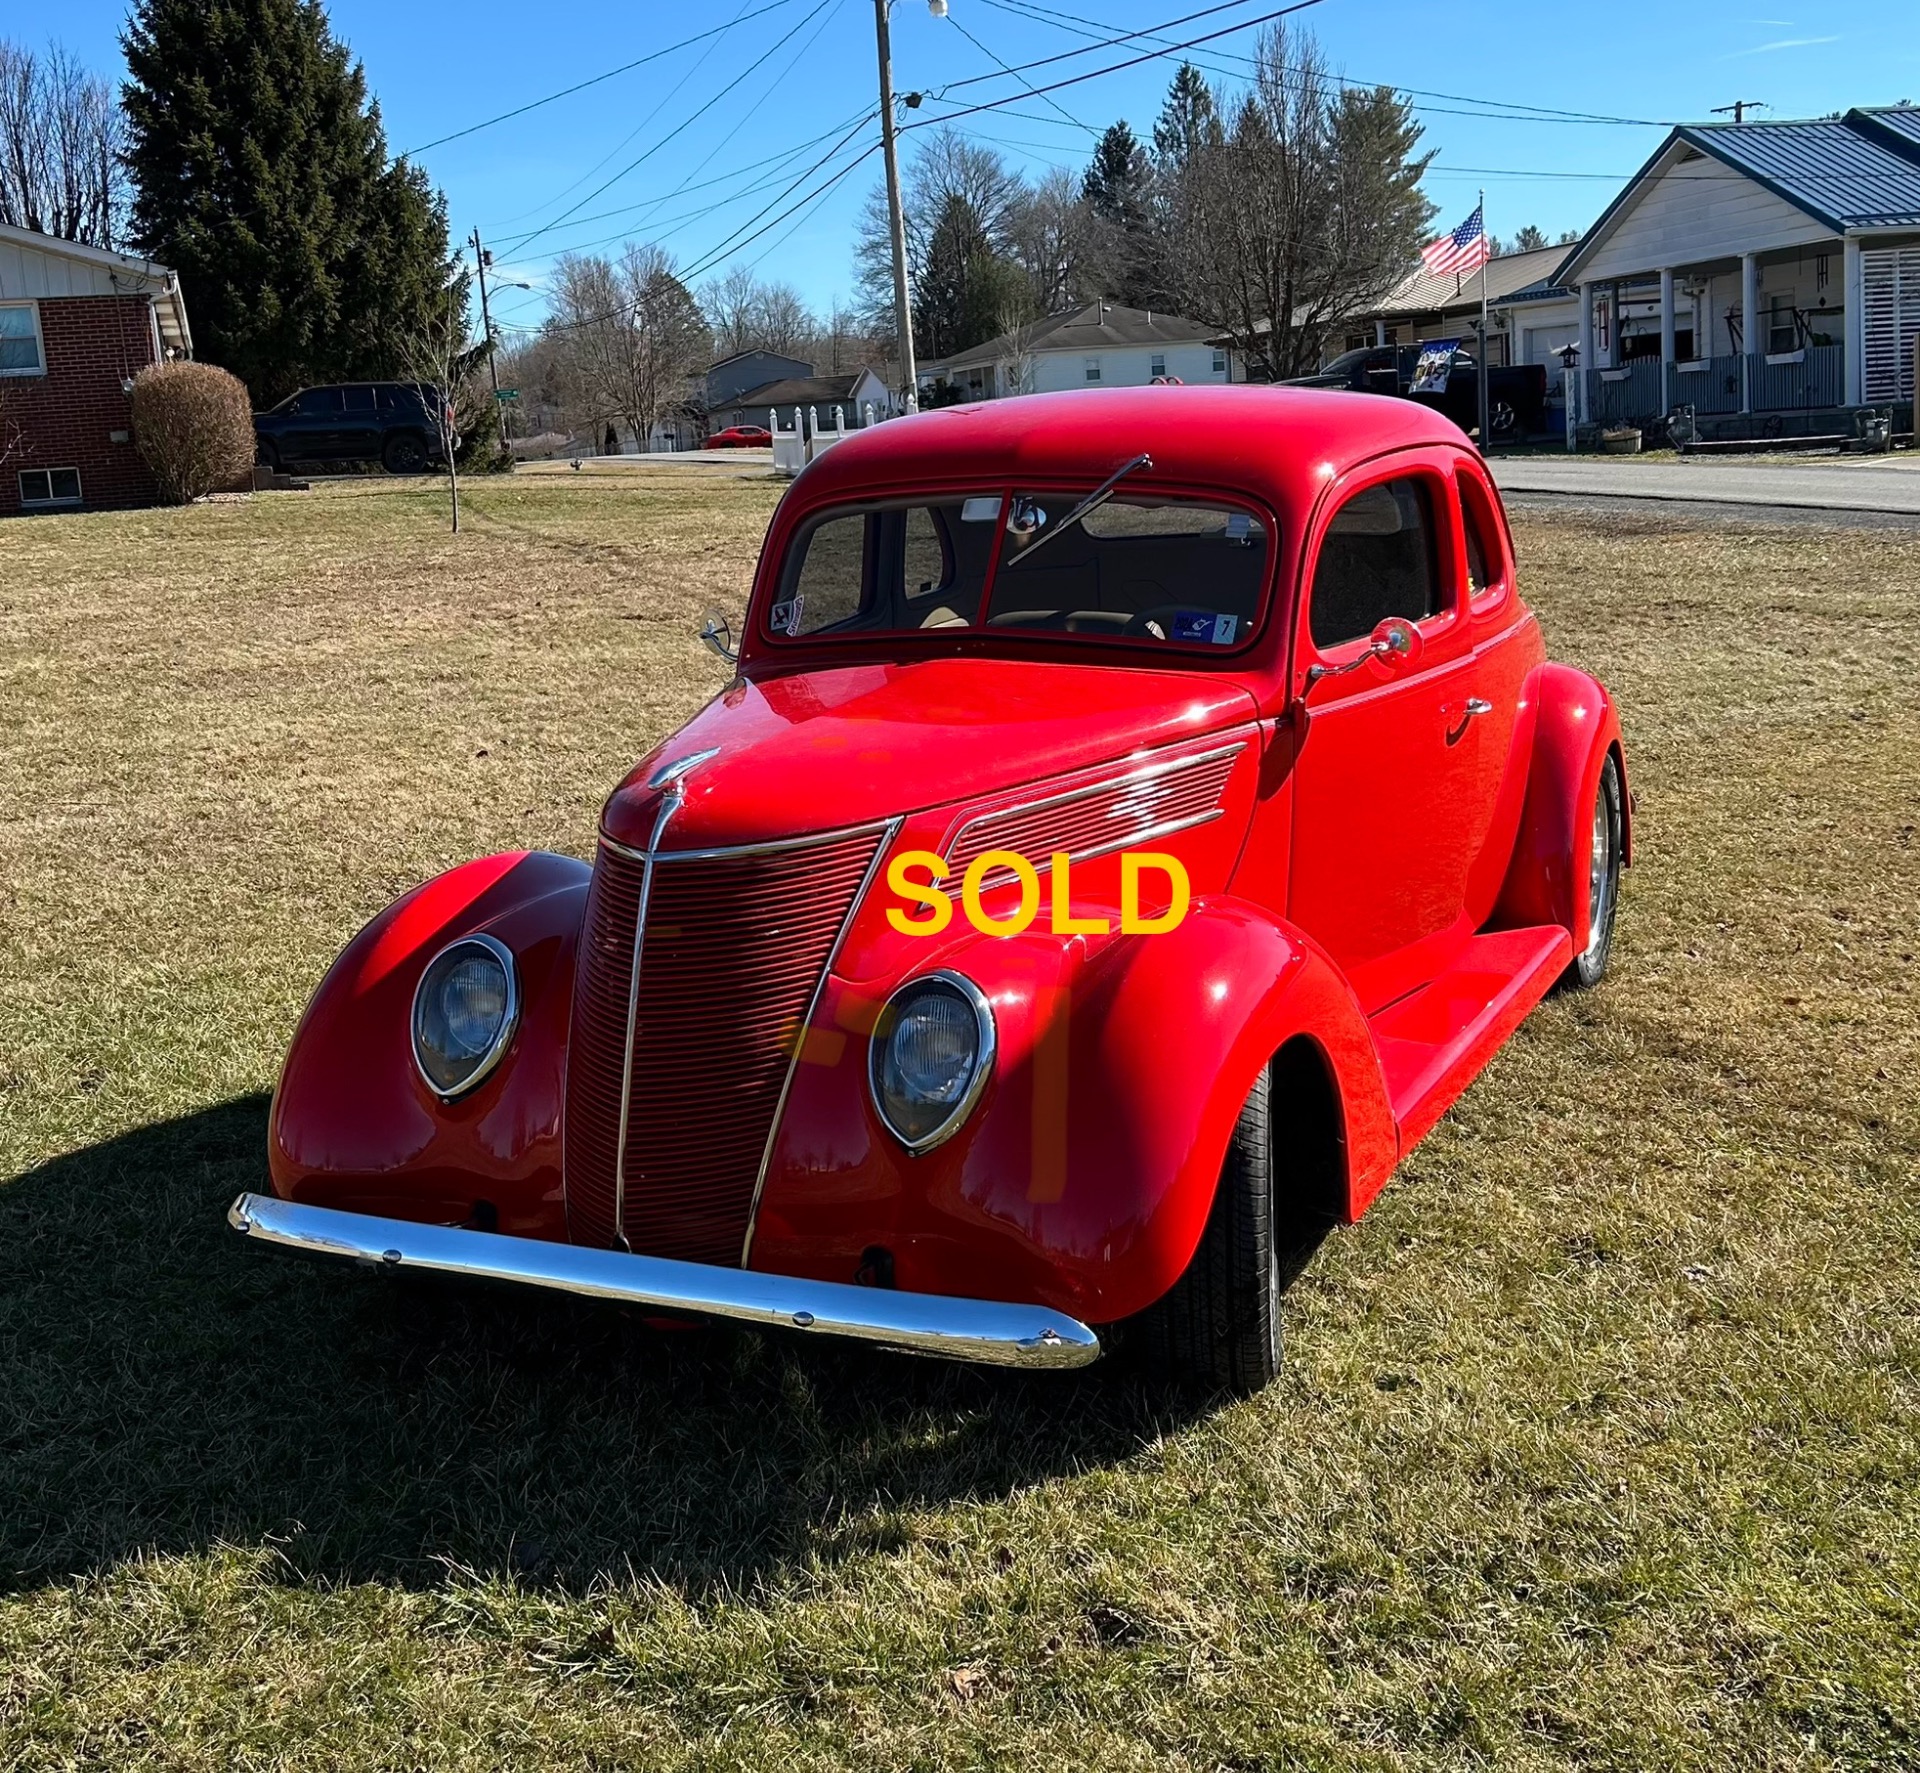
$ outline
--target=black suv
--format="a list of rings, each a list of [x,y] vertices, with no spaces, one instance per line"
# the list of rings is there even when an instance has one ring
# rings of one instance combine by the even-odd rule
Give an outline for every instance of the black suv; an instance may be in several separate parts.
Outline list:
[[[318,386],[299,391],[266,412],[254,414],[258,459],[265,466],[277,468],[284,463],[345,462],[380,462],[391,474],[418,474],[443,461],[442,432],[431,406],[444,398],[431,386],[391,382]]]

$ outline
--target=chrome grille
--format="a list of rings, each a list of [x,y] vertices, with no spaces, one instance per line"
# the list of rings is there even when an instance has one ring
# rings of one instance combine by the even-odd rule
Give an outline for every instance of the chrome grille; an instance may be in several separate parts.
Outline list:
[[[883,832],[874,828],[793,845],[654,857],[649,885],[645,859],[603,842],[590,891],[575,996],[567,1079],[565,1176],[570,1227],[577,1241],[627,1245],[642,1253],[724,1264],[742,1262],[762,1167],[804,1021],[860,892],[879,856]],[[645,925],[634,947],[644,883]]]

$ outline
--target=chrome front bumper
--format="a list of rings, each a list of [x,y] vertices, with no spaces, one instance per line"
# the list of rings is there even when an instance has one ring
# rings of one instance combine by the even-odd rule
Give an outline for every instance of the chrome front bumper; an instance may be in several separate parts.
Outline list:
[[[904,1352],[1020,1368],[1072,1368],[1090,1363],[1102,1353],[1097,1335],[1075,1318],[1043,1308],[833,1283],[372,1216],[245,1193],[230,1207],[228,1222],[245,1237],[299,1252],[345,1258],[373,1267],[418,1269],[470,1278],[506,1280],[674,1315],[689,1315],[861,1340]]]

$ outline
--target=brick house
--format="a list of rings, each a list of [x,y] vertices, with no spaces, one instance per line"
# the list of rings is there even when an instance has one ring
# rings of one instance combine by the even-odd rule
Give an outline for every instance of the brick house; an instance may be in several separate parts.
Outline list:
[[[131,441],[130,385],[139,370],[163,359],[192,356],[186,309],[175,272],[142,259],[0,224],[0,514],[141,505],[156,499],[155,483]]]

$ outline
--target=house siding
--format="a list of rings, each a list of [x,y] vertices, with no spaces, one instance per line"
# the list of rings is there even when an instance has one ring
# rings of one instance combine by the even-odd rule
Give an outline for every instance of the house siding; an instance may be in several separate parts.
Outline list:
[[[43,299],[37,304],[46,365],[42,376],[0,376],[0,423],[19,432],[15,454],[0,467],[0,516],[20,512],[19,472],[23,469],[77,468],[86,509],[151,504],[158,496],[153,477],[131,442],[116,443],[111,433],[131,433],[131,401],[122,383],[155,360],[154,325],[149,299],[144,296],[88,295]]]
[[[1736,259],[1745,252],[1776,252],[1786,248],[1833,242],[1832,231],[1762,186],[1709,156],[1683,162],[1672,161],[1644,186],[1637,200],[1614,224],[1604,245],[1572,275],[1582,284],[1644,274],[1651,267],[1697,265],[1720,259]],[[1714,182],[1703,188],[1700,181],[1708,177]]]

